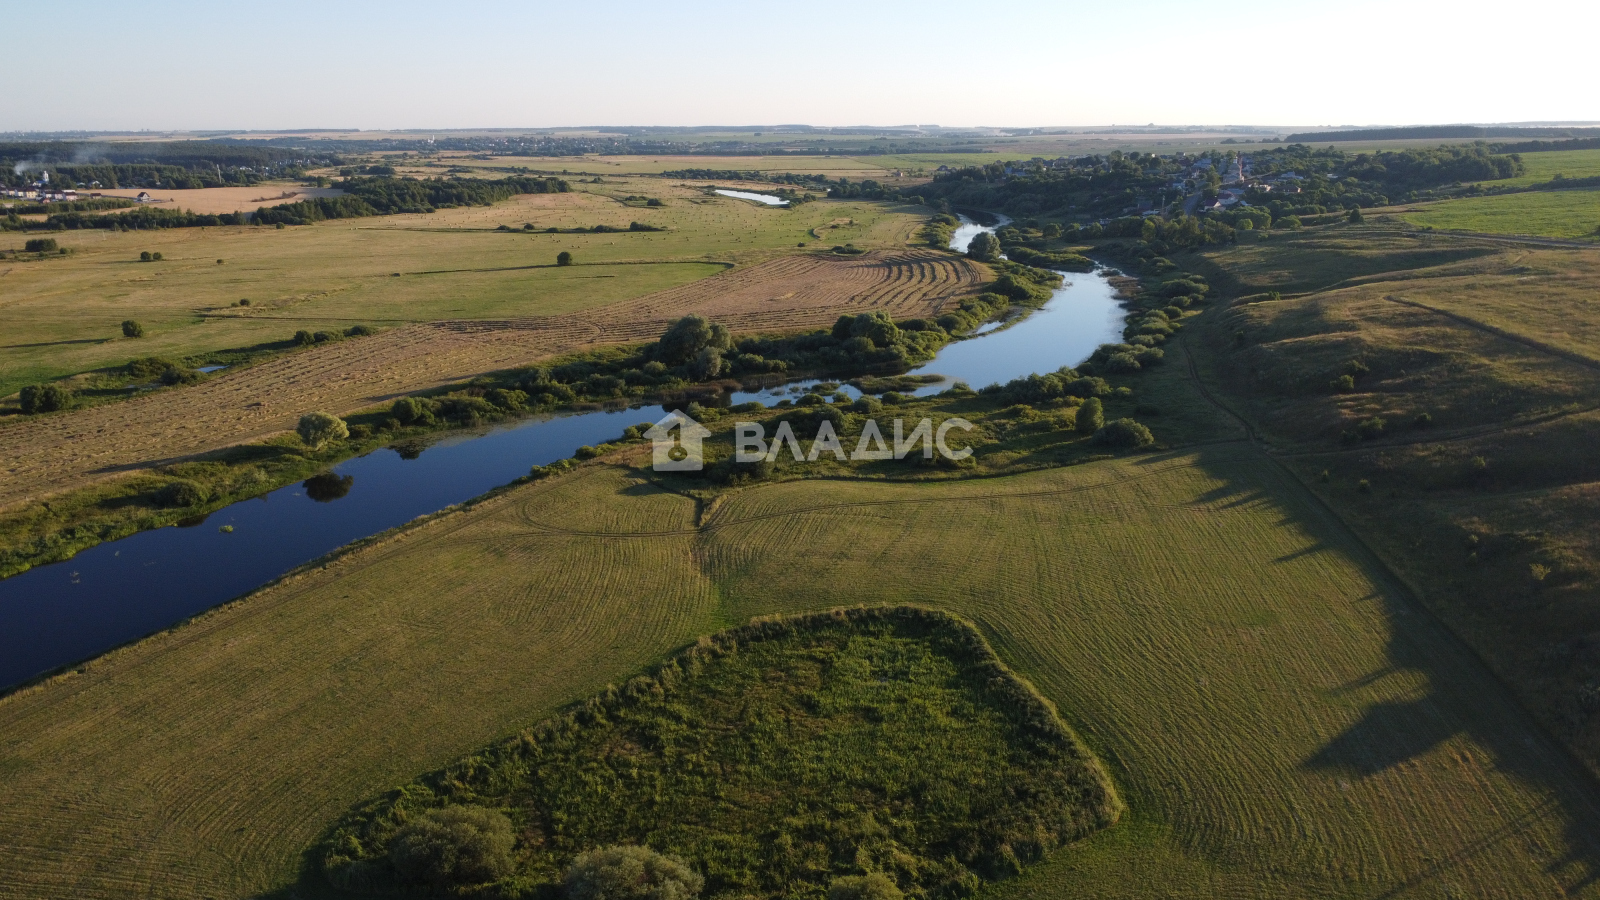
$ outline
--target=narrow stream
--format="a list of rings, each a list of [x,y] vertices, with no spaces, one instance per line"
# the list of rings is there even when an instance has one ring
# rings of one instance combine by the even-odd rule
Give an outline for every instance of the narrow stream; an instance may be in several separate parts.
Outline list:
[[[143,532],[85,550],[69,560],[36,568],[0,582],[0,688],[151,633],[241,595],[298,566],[345,545],[479,495],[526,474],[530,466],[568,458],[579,447],[617,439],[627,426],[659,420],[667,410],[652,405],[624,410],[578,413],[528,419],[487,430],[453,433],[408,459],[391,447],[340,463],[325,475],[225,507],[199,521]],[[1041,309],[975,337],[953,342],[915,372],[941,374],[945,380],[918,388],[917,395],[932,395],[961,380],[976,388],[1081,362],[1097,345],[1120,338],[1124,312],[1103,274],[1066,274],[1068,280]],[[734,394],[727,401],[771,403],[806,392],[817,380]],[[964,219],[952,245],[961,250],[978,232],[993,229]],[[860,393],[847,385],[840,390],[853,397]]]

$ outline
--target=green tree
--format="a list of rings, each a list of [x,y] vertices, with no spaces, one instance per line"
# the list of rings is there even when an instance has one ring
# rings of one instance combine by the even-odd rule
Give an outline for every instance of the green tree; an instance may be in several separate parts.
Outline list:
[[[561,251],[557,257],[557,266],[568,266],[572,264],[573,260],[572,254],[568,251]]]
[[[966,253],[971,258],[983,262],[990,262],[998,259],[1002,251],[999,240],[992,234],[985,232],[981,232],[970,241]]]
[[[709,347],[721,351],[731,349],[732,344],[731,335],[724,326],[714,324],[702,316],[692,314],[682,318],[670,326],[658,341],[657,354],[666,365],[678,365],[691,361],[704,349]]]
[[[691,366],[692,372],[697,380],[707,380],[717,377],[722,371],[724,367],[724,362],[718,349],[714,347],[708,346],[701,349],[696,355]]]
[[[121,323],[121,330],[124,337],[131,338],[139,338],[143,336],[144,332],[142,325],[138,322],[134,320],[126,320]]]
[[[699,895],[705,880],[681,861],[638,846],[618,846],[584,853],[578,856],[569,869],[565,880],[568,900],[689,900]]]
[[[1352,207],[1347,216],[1347,221],[1352,224],[1361,224],[1364,220],[1360,207]]]
[[[515,839],[512,823],[504,814],[477,806],[454,806],[428,812],[401,828],[389,844],[389,858],[396,871],[408,881],[444,888],[492,882],[511,874],[514,868],[513,850]]]
[[[313,449],[320,449],[326,442],[346,439],[349,435],[346,423],[336,416],[323,412],[313,412],[302,416],[297,427],[297,432],[302,441]]]
[[[1090,397],[1079,406],[1075,416],[1075,427],[1078,432],[1086,434],[1092,434],[1098,431],[1102,426],[1104,421],[1103,404],[1098,398]]]
[[[147,251],[140,252],[140,260],[146,262],[152,261],[152,256],[151,252]]]
[[[40,253],[55,252],[58,250],[58,244],[56,240],[52,238],[36,238],[25,241],[25,252],[31,252]]]

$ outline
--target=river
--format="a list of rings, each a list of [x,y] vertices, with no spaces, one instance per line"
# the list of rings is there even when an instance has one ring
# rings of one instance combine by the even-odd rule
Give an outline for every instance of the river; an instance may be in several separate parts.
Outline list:
[[[477,496],[526,474],[530,467],[570,457],[577,448],[617,439],[627,426],[660,419],[667,411],[657,404],[637,408],[530,418],[485,430],[452,433],[409,458],[391,447],[343,462],[321,477],[228,506],[199,521],[143,532],[87,549],[68,561],[40,566],[0,582],[0,688],[162,629],[239,596],[292,569],[347,544]],[[1099,344],[1120,339],[1124,313],[1106,277],[1074,273],[1041,309],[945,347],[934,359],[913,371],[945,376],[914,391],[920,395],[934,394],[960,380],[976,388],[1083,361]],[[769,405],[807,391],[816,379],[732,394],[728,403],[758,401]],[[952,245],[961,250],[978,232],[993,229],[964,219]],[[846,385],[841,390],[854,398],[859,392]]]

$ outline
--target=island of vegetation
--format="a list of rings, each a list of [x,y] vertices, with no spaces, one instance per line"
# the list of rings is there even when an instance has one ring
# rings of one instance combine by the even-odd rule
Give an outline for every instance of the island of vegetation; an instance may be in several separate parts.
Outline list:
[[[402,894],[429,888],[471,896],[545,896],[560,888],[575,899],[656,895],[599,888],[585,872],[607,848],[678,873],[675,897],[689,897],[702,886],[707,897],[962,896],[1018,872],[1060,845],[1115,823],[1123,807],[1103,770],[1041,695],[1002,664],[976,629],[951,614],[913,607],[879,607],[767,619],[705,638],[670,660],[527,731],[363,806],[334,828],[321,847],[322,874],[336,887],[357,894]]]

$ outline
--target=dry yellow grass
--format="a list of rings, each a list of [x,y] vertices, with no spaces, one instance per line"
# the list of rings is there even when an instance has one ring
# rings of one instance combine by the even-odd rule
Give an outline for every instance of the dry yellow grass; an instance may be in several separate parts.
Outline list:
[[[103,189],[96,192],[108,197],[136,198],[140,193],[147,193],[156,206],[191,211],[202,214],[219,214],[247,211],[320,197],[342,196],[343,191],[335,188],[317,188],[291,182],[269,183],[246,187],[231,187],[178,190],[148,189]]]

